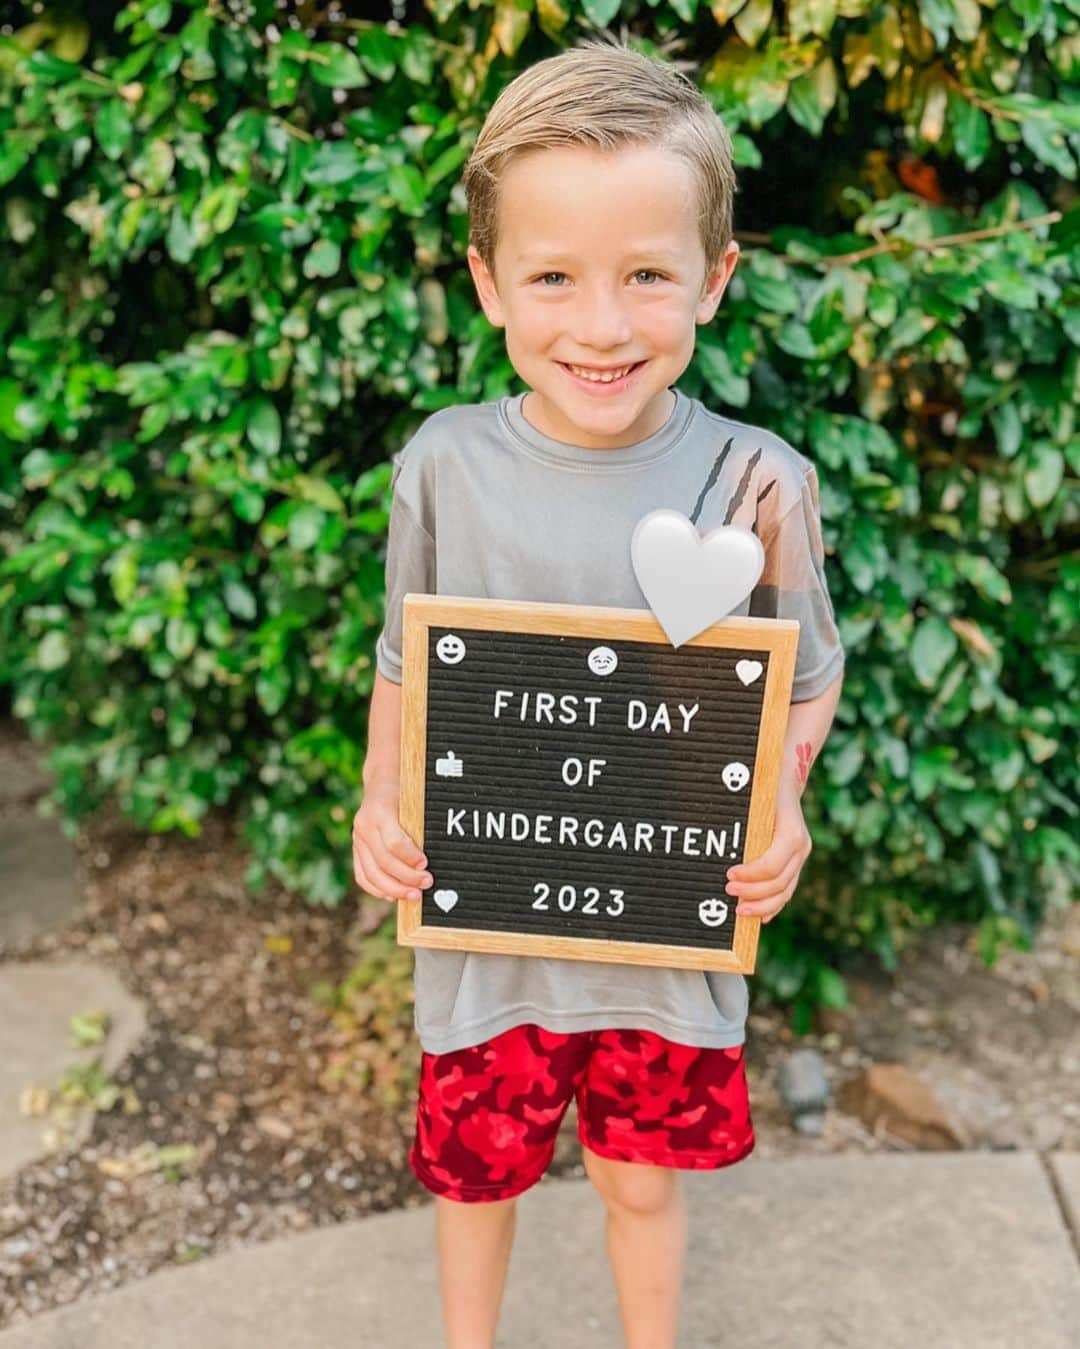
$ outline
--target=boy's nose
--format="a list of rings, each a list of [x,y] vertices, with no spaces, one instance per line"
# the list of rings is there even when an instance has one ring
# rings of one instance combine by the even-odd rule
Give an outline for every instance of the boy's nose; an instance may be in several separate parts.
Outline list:
[[[579,311],[575,316],[575,336],[581,347],[595,350],[599,352],[625,344],[632,336],[632,327],[620,301],[610,296],[605,295],[583,300]]]

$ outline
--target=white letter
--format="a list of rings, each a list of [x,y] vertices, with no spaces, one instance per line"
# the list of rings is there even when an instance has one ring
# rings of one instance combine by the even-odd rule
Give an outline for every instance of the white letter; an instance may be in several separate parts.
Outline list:
[[[536,841],[542,843],[549,843],[552,841],[547,833],[547,827],[553,818],[551,815],[540,814],[535,817],[535,832],[534,836]]]
[[[510,690],[499,689],[495,691],[495,703],[493,717],[498,718],[503,707],[508,705],[514,693]],[[506,699],[505,703],[501,700]]]
[[[577,818],[565,815],[560,817],[559,836],[559,844],[570,842],[577,846],[577,831],[579,822]]]
[[[586,821],[584,829],[584,837],[585,841],[589,846],[594,847],[599,846],[603,841],[603,824],[601,820],[593,818]]]
[[[701,856],[700,852],[695,845],[697,841],[697,837],[701,832],[701,827],[686,827],[684,834],[683,851],[685,855],[694,856]]]
[[[465,816],[465,808],[457,811],[448,808],[447,815],[447,827],[446,832],[448,837],[452,836],[455,830],[459,832],[461,837],[465,837],[465,833],[460,821]]]
[[[591,787],[600,775],[600,768],[606,765],[607,761],[602,759],[590,759],[588,771],[588,785]]]
[[[582,761],[575,757],[571,757],[564,760],[562,767],[562,777],[565,783],[569,786],[575,786],[580,782],[583,770]]]
[[[699,709],[699,704],[695,703],[689,710],[680,702],[679,709],[683,719],[683,727],[684,733],[688,732],[690,728],[690,722]]]
[[[635,824],[635,850],[640,851],[644,847],[647,851],[652,852],[652,839],[654,831],[654,825],[640,821]]]
[[[662,725],[665,732],[670,733],[671,729],[671,723],[666,704],[665,702],[661,702],[654,716],[650,730],[655,731],[658,725]]]
[[[588,724],[591,726],[596,726],[596,708],[602,701],[601,696],[584,696],[583,700],[589,707],[589,720]]]
[[[522,812],[513,812],[511,816],[511,836],[514,841],[521,841],[527,838],[529,833],[529,816]],[[522,832],[518,832],[518,827],[520,821]]]
[[[647,719],[647,707],[643,701],[636,699],[629,699],[627,706],[627,728],[633,730],[639,729],[644,726]],[[640,721],[635,721],[638,709],[640,713]]]

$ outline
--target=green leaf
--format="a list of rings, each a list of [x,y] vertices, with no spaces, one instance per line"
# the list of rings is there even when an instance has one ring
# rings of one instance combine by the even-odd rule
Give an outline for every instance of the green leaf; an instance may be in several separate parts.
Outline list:
[[[396,72],[398,59],[403,53],[403,43],[380,26],[373,26],[364,29],[359,33],[357,41],[357,52],[364,66],[378,79],[384,82],[391,80]]]
[[[909,653],[910,664],[921,684],[928,689],[937,684],[945,668],[956,652],[958,639],[950,625],[939,617],[932,615],[917,625]]]
[[[1065,178],[1071,181],[1077,177],[1077,166],[1076,161],[1067,144],[1064,132],[1051,121],[1026,117],[1020,124],[1021,138],[1037,159],[1053,168]]]
[[[309,278],[334,276],[339,271],[341,260],[341,249],[339,244],[331,240],[324,239],[317,242],[304,257],[303,274]]]
[[[1004,604],[1012,604],[1012,593],[1008,581],[986,556],[960,552],[955,557],[957,574],[970,582],[983,597],[995,603]]]
[[[750,48],[756,47],[758,41],[773,20],[773,0],[750,0],[734,19],[734,26],[740,37]]]
[[[186,660],[195,650],[198,639],[198,629],[187,617],[173,616],[166,625],[166,646],[171,655],[178,661]]]
[[[427,190],[424,177],[413,164],[392,165],[387,172],[387,187],[393,199],[404,213],[415,216],[423,213],[427,196]]]
[[[799,307],[798,295],[790,273],[779,260],[761,252],[751,254],[750,266],[744,274],[744,280],[751,299],[757,307],[776,313],[790,315],[796,313]]]
[[[367,86],[370,82],[362,67],[358,56],[348,48],[335,43],[317,43],[312,45],[307,63],[308,72],[317,83],[334,88],[355,88]]]
[[[822,966],[817,970],[817,981],[818,997],[821,1005],[835,1009],[842,1009],[848,1006],[849,1001],[846,982],[842,976],[835,970]]]
[[[1066,464],[1063,453],[1051,444],[1041,443],[1032,447],[1026,457],[1026,465],[1023,475],[1024,487],[1029,500],[1038,509],[1043,509],[1052,502],[1063,482]]]
[[[255,449],[268,456],[275,456],[280,449],[282,429],[280,416],[275,406],[268,398],[262,397],[256,399],[250,404],[246,430],[248,438]]]
[[[712,335],[706,336],[706,329],[701,329],[695,353],[695,360],[711,390],[722,403],[732,406],[745,407],[749,401],[750,390],[749,381],[745,376],[735,374],[727,351]]]
[[[605,28],[617,14],[620,6],[620,0],[582,0],[582,7],[587,18],[594,27]]]
[[[36,664],[39,669],[48,673],[61,668],[68,664],[71,653],[67,635],[62,631],[54,629],[46,633],[38,645],[36,652]]]
[[[836,19],[837,7],[837,0],[789,0],[787,8],[791,37],[793,41],[798,41],[811,34],[823,37],[827,36],[831,30]]]
[[[309,549],[317,543],[326,519],[325,513],[317,506],[310,504],[297,504],[292,509],[288,519],[288,535],[290,546],[302,552]]]
[[[984,111],[968,99],[960,96],[950,89],[948,96],[948,123],[957,153],[968,170],[976,168],[985,160],[991,146],[990,120]]]
[[[99,108],[94,123],[97,139],[107,157],[113,160],[120,159],[130,143],[132,134],[132,126],[124,101],[118,97],[102,103]]]
[[[229,610],[234,616],[243,620],[251,621],[255,619],[257,612],[256,598],[250,588],[242,582],[234,578],[230,578],[225,581],[223,592],[226,605]]]

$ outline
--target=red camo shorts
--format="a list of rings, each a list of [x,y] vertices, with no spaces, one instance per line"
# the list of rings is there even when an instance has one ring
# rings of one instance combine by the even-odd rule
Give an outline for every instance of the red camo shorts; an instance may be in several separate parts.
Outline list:
[[[578,1102],[578,1139],[601,1157],[682,1169],[715,1169],[739,1161],[751,1152],[754,1142],[742,1046],[711,1049],[680,1045],[647,1030],[627,1029],[555,1033],[534,1024],[522,1024],[472,1047],[435,1055],[422,1052],[415,1136],[407,1161],[423,1186],[441,1196],[468,1203],[512,1198],[538,1182],[552,1160],[558,1129],[572,1097]]]

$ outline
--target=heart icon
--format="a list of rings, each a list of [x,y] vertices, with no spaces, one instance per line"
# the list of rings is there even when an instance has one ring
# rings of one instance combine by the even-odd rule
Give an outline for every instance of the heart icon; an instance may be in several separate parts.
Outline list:
[[[744,686],[748,686],[757,680],[763,672],[763,665],[759,661],[743,659],[737,662],[735,668],[737,676]]]
[[[457,891],[450,889],[441,889],[434,891],[433,897],[436,904],[444,913],[448,913],[455,907],[458,902],[459,897]]]
[[[647,603],[675,648],[732,612],[751,592],[764,567],[764,549],[756,534],[740,526],[722,526],[702,537],[687,516],[671,509],[657,509],[639,519],[631,540],[631,558],[635,574]]]

